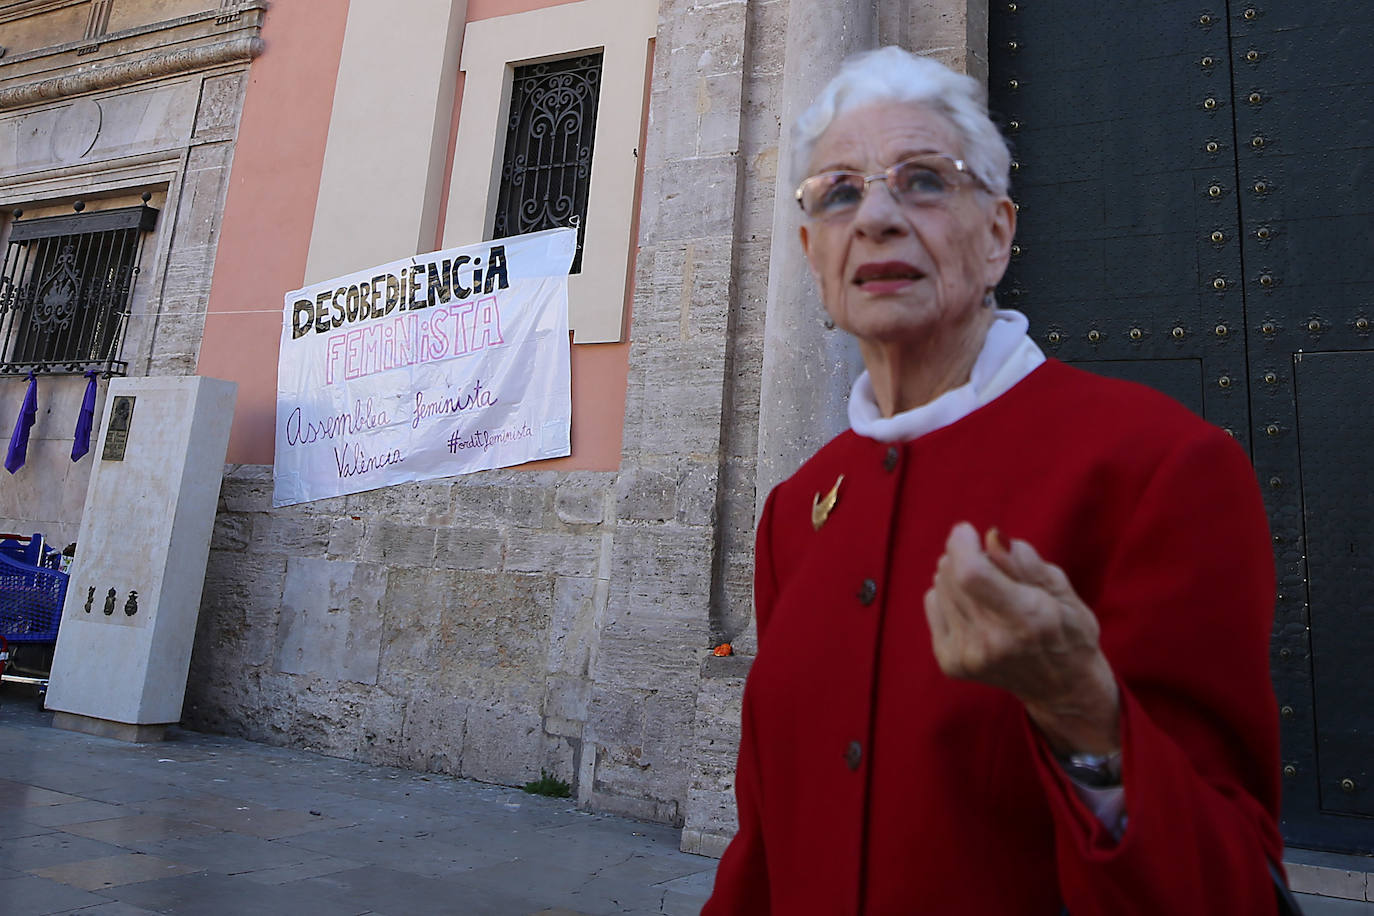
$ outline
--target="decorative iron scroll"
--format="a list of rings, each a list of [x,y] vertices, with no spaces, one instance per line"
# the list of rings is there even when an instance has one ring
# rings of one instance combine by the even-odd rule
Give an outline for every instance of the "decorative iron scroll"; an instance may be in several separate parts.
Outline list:
[[[108,375],[123,375],[127,364],[118,360],[132,289],[137,277],[144,234],[152,228],[158,212],[145,206],[13,223],[0,274],[0,374],[17,374],[32,370],[57,374],[80,373],[93,369]]]
[[[492,237],[502,237],[570,225],[578,227],[578,242],[571,273],[580,272],[603,53],[598,52],[577,57],[517,67],[513,74],[505,152]]]

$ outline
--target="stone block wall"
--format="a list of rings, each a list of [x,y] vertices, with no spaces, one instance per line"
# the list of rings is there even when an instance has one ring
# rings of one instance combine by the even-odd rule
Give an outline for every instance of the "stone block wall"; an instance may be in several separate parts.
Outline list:
[[[699,716],[703,663],[713,644],[737,638],[748,628],[754,504],[753,468],[763,291],[767,283],[767,262],[776,122],[768,113],[767,75],[752,72],[754,39],[781,3],[701,3],[661,0],[642,205],[639,269],[632,333],[630,403],[627,411],[622,478],[680,480],[675,506],[621,521],[612,558],[611,592],[591,707],[600,762],[590,800],[599,807],[690,825],[696,820],[691,792],[699,770],[700,729],[714,730],[718,721]]]
[[[605,601],[614,483],[612,473],[496,471],[450,480],[405,485],[272,510],[270,466],[231,466],[224,479],[184,711],[187,726],[364,760],[515,785],[538,777],[541,770],[573,783],[580,762],[592,660]]]

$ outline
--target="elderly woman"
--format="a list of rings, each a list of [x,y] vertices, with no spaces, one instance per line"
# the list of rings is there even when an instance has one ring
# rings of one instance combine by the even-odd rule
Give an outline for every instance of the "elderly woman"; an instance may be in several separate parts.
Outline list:
[[[1227,435],[1153,390],[1084,373],[1045,357],[1028,336],[1025,316],[996,308],[992,293],[1008,262],[1017,214],[1008,194],[1009,155],[974,80],[892,47],[849,60],[796,125],[797,198],[805,216],[800,237],[830,321],[856,338],[866,369],[853,386],[847,430],[769,494],[759,527],[755,591],[760,648],[746,687],[736,785],[740,827],[722,860],[707,914],[1169,914],[1268,914],[1277,908],[1268,864],[1279,860],[1276,709],[1267,666],[1275,578],[1265,516],[1248,457]]]

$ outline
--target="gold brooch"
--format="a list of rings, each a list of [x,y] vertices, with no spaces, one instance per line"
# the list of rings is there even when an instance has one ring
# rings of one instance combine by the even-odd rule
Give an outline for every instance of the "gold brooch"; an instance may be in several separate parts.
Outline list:
[[[827,520],[831,512],[836,506],[838,500],[839,488],[845,476],[840,475],[833,486],[823,499],[819,492],[814,493],[811,518],[813,529],[818,531]]]

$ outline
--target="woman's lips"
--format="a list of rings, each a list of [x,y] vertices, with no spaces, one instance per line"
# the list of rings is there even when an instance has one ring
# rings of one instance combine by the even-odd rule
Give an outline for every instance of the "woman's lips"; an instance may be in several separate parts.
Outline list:
[[[921,279],[925,276],[924,272],[912,264],[901,261],[884,261],[864,263],[855,272],[853,282],[867,293],[878,295],[894,293]]]

